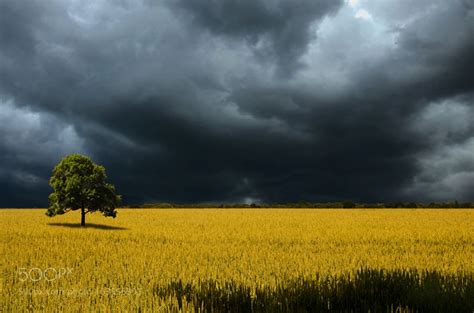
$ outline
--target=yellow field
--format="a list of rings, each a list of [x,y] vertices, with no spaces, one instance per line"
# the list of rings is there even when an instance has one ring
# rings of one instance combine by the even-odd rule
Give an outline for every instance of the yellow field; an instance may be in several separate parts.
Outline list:
[[[159,296],[155,291],[177,280],[194,284],[206,279],[223,283],[230,281],[255,289],[264,286],[272,287],[297,278],[318,279],[316,274],[333,276],[353,272],[361,268],[435,270],[443,274],[474,273],[474,210],[452,209],[361,210],[331,209],[325,210],[291,209],[120,209],[116,219],[105,218],[98,214],[88,215],[86,221],[90,226],[85,229],[78,227],[80,216],[75,212],[52,218],[45,217],[44,210],[0,210],[1,259],[2,275],[0,305],[6,311],[38,310],[89,311],[119,311],[119,308],[135,311],[139,308],[149,311],[166,310],[177,306],[176,298]]]

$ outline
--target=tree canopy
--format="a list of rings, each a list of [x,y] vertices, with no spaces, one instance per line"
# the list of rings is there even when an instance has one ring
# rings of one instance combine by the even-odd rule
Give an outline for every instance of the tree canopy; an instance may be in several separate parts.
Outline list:
[[[117,212],[116,208],[120,203],[121,198],[117,194],[113,185],[106,182],[106,173],[105,168],[92,162],[90,158],[79,154],[72,154],[65,157],[55,166],[52,176],[49,181],[50,186],[53,188],[54,192],[49,195],[49,207],[46,214],[51,217],[59,214],[63,214],[70,211],[81,210],[81,225],[85,225],[85,214],[100,211],[105,217],[116,217]]]

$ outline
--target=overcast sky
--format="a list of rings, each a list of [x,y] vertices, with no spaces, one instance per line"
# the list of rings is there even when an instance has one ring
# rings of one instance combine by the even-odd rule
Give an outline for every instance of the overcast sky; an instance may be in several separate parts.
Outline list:
[[[83,153],[106,167],[110,181],[115,184],[125,203],[153,201],[194,202],[245,202],[328,201],[346,199],[368,202],[383,201],[474,201],[474,0],[322,0],[145,0],[90,1],[72,0],[0,0],[0,207],[45,206],[50,189],[48,182],[53,166],[68,153]]]

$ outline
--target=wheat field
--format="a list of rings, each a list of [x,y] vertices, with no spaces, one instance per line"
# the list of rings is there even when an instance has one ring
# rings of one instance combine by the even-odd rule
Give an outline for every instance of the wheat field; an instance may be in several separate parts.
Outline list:
[[[359,312],[372,308],[384,311],[416,311],[417,305],[429,305],[430,297],[439,302],[438,309],[459,297],[460,310],[472,311],[474,292],[474,210],[464,209],[386,209],[382,210],[352,209],[119,209],[117,219],[107,219],[98,214],[87,215],[87,228],[79,227],[80,216],[74,212],[52,218],[45,217],[44,210],[34,209],[0,209],[1,261],[0,306],[4,312],[38,311],[93,312],[244,311],[336,311],[346,307]],[[361,305],[355,302],[364,297],[386,298],[385,302]],[[378,289],[372,285],[377,283],[382,286]],[[395,299],[394,292],[401,292]]]

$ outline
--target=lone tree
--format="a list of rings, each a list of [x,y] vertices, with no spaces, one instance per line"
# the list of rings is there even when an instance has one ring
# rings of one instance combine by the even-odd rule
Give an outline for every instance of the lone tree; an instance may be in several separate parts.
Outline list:
[[[81,226],[85,226],[85,214],[98,211],[107,217],[110,216],[115,218],[117,213],[115,208],[119,205],[121,199],[119,195],[116,195],[115,188],[112,184],[106,183],[106,177],[105,168],[92,162],[90,158],[79,154],[72,154],[62,159],[53,170],[53,174],[49,181],[50,186],[53,188],[54,192],[49,195],[49,207],[46,213],[47,216],[52,217],[59,214],[63,214],[70,211],[81,210]]]

